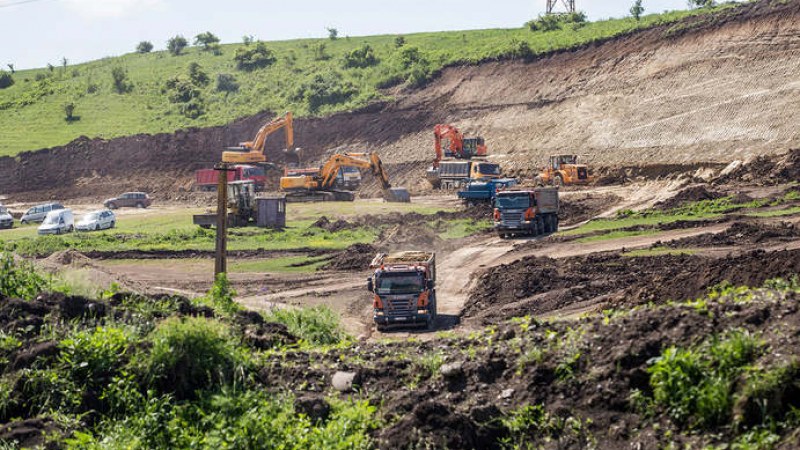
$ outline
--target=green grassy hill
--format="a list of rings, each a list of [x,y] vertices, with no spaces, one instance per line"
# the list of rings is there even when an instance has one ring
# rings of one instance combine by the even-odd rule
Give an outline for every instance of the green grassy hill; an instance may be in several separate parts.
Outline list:
[[[266,110],[279,111],[292,110],[299,116],[350,110],[386,97],[386,88],[403,84],[422,85],[444,66],[459,63],[474,63],[496,58],[530,58],[550,51],[572,47],[659,24],[674,22],[688,15],[706,12],[711,10],[695,10],[644,16],[639,22],[631,18],[609,20],[577,26],[566,24],[554,31],[532,31],[527,28],[428,33],[405,35],[401,46],[396,35],[271,42],[264,43],[274,56],[274,62],[267,67],[246,71],[238,68],[233,56],[244,44],[222,45],[216,53],[189,46],[181,56],[174,56],[165,51],[142,54],[134,53],[77,65],[20,71],[14,74],[14,85],[0,90],[0,156],[65,144],[79,136],[110,138],[140,133],[170,132],[181,128],[219,125]],[[190,63],[197,63],[209,79],[208,85],[177,83],[186,89],[179,92],[165,88],[169,79],[180,76],[187,80]],[[127,93],[119,94],[114,89],[112,70],[118,66],[126,70],[131,87]],[[231,74],[239,87],[235,92],[221,92],[217,86],[218,74]],[[184,103],[171,103],[169,97],[180,95],[202,108],[202,114],[192,119]],[[366,67],[346,67],[345,56],[369,44],[374,61],[366,54],[352,59],[352,64]],[[64,104],[74,103],[76,120],[65,121]],[[254,42],[247,49],[257,48]]]

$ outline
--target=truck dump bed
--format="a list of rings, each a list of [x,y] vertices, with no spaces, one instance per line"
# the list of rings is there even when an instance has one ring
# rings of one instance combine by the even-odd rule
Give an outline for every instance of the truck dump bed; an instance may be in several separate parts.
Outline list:
[[[535,191],[538,211],[541,213],[557,213],[559,209],[559,192],[558,188],[537,188]]]
[[[435,252],[417,251],[400,251],[402,252],[382,253],[377,254],[371,263],[369,268],[377,268],[382,267],[386,269],[393,269],[398,270],[409,269],[414,266],[425,267],[430,273],[431,279],[434,279],[435,275],[434,264],[435,256]]]

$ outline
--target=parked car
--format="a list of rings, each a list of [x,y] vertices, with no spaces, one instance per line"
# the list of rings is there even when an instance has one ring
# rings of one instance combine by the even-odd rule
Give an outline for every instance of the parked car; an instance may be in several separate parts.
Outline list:
[[[59,203],[48,203],[35,206],[31,208],[21,217],[20,221],[22,224],[26,224],[36,222],[42,222],[51,211],[59,210],[63,210],[64,206]]]
[[[6,207],[0,205],[0,229],[7,228],[13,228],[13,218],[10,213]]]
[[[122,194],[118,197],[106,200],[104,203],[105,208],[114,209],[122,207],[129,207],[146,208],[150,206],[152,202],[148,195],[142,192],[130,192]]]
[[[43,222],[38,229],[38,234],[42,235],[51,234],[59,234],[73,231],[74,227],[74,221],[73,214],[71,209],[61,209],[48,212]]]
[[[79,231],[94,231],[104,229],[110,229],[115,227],[116,219],[115,214],[109,210],[101,210],[97,211],[91,212],[83,216],[80,221],[75,224],[75,229]]]

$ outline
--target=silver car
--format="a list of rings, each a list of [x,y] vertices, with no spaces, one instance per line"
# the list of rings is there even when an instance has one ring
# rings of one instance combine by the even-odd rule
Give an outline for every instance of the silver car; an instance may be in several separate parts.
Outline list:
[[[43,222],[48,213],[55,210],[63,210],[64,206],[59,203],[48,203],[46,204],[38,205],[31,208],[21,217],[20,221],[22,224],[26,224],[36,222]]]
[[[82,217],[80,221],[75,224],[75,229],[79,231],[95,231],[105,229],[110,229],[115,227],[116,219],[115,214],[109,210],[100,210],[88,213]]]
[[[13,218],[10,213],[6,207],[0,205],[0,229],[7,228],[13,228]]]

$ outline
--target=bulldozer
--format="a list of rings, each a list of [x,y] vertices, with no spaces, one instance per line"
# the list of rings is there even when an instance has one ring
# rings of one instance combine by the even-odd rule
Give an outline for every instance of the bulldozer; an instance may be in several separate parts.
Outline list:
[[[549,158],[548,165],[535,177],[535,184],[538,186],[562,186],[586,184],[593,182],[595,178],[589,174],[588,166],[584,164],[578,164],[578,155],[554,155]]]
[[[268,162],[264,150],[267,137],[282,128],[285,132],[286,148],[284,152],[291,157],[293,163],[299,163],[300,155],[300,150],[294,147],[293,116],[291,112],[287,112],[284,116],[275,119],[263,125],[256,134],[253,140],[240,143],[238,147],[229,147],[222,155],[222,163],[249,164],[256,164],[263,165],[269,168],[278,168],[272,163]]]
[[[393,188],[381,161],[377,153],[343,153],[332,155],[316,174],[300,174],[292,176],[285,176],[280,179],[280,190],[287,193],[287,201],[298,202],[307,201],[355,201],[355,196],[354,192],[336,189],[335,184],[340,169],[350,167],[361,169],[368,169],[380,180],[385,200],[391,202],[410,202],[410,193],[404,188]]]

